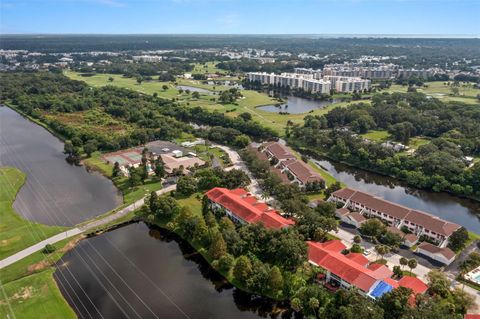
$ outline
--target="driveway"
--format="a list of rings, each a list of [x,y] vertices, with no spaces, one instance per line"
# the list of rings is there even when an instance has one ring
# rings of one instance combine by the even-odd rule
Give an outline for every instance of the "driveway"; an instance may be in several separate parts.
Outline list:
[[[251,182],[247,187],[250,192],[258,198],[262,198],[263,192],[257,180],[251,173],[248,169],[243,161],[237,151],[227,146],[215,144],[212,144],[212,146],[217,147],[221,149],[226,152],[230,159],[233,165],[224,169],[227,171],[234,169],[238,169],[246,173],[246,175],[250,178]],[[266,202],[270,202],[274,199],[270,197],[262,200]]]

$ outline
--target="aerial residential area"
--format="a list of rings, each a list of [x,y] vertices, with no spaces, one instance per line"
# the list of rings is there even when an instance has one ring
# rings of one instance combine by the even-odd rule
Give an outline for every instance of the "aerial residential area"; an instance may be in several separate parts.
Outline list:
[[[1,3],[0,59],[0,318],[248,318],[415,319],[480,318],[480,44],[478,27],[471,22],[480,6],[474,1],[442,1],[431,11],[427,0],[382,2],[369,0],[324,3],[333,12],[350,12],[359,17],[342,26],[324,14],[325,26],[313,24],[319,4],[309,0],[256,3],[176,1],[46,1],[42,4],[22,2]],[[386,30],[379,32],[368,22],[375,10],[397,14],[381,21]],[[435,20],[452,16],[459,22],[449,29]],[[288,14],[296,25],[281,23],[270,14]],[[353,30],[359,34],[333,34],[330,25]],[[397,20],[408,12],[415,12],[411,27]],[[415,20],[430,21],[430,25],[416,24]],[[266,20],[258,26],[258,13]],[[158,11],[170,14],[159,19]]]

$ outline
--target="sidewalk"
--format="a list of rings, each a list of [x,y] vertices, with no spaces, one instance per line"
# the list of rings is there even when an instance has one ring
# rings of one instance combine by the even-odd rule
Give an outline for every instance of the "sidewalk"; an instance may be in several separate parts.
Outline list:
[[[145,197],[122,209],[117,212],[100,219],[91,222],[83,226],[70,229],[66,231],[53,236],[14,254],[0,261],[0,270],[34,253],[43,249],[48,244],[54,244],[65,239],[69,238],[114,221],[121,218],[140,207],[144,204]],[[159,195],[166,193],[176,189],[176,185],[171,185],[156,192]]]

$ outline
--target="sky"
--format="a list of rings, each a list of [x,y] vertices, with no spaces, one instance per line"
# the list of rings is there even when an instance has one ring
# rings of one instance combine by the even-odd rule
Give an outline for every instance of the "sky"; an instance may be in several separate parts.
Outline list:
[[[145,34],[402,34],[425,35],[433,34],[452,35],[480,35],[480,0],[0,0],[0,33],[56,33]]]

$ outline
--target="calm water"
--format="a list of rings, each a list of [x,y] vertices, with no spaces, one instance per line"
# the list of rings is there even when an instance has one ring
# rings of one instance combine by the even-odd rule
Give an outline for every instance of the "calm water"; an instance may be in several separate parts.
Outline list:
[[[73,166],[67,163],[63,151],[63,143],[42,127],[27,120],[9,108],[0,106],[0,166],[13,166],[18,168],[27,175],[26,183],[21,189],[14,203],[15,210],[27,219],[50,225],[58,225],[71,226],[113,209],[121,203],[121,197],[115,187],[110,180],[98,174],[92,174],[87,172],[84,167]]]
[[[288,96],[283,98],[288,100],[287,102],[279,106],[273,105],[260,106],[257,109],[269,112],[279,113],[282,112],[287,112],[291,114],[297,114],[306,113],[310,111],[323,108],[334,103],[340,102],[336,99],[330,100],[325,100],[321,101],[317,100],[312,100],[304,98],[292,96]]]
[[[444,193],[435,193],[411,188],[391,178],[349,167],[345,165],[324,160],[317,160],[317,164],[324,168],[338,180],[353,188],[377,195],[387,200],[412,208],[421,210],[459,224],[470,230],[480,234],[480,203],[467,199],[463,199]]]
[[[247,318],[272,317],[290,317],[289,314],[276,307],[270,300],[251,296],[232,287],[217,273],[186,243],[173,234],[157,228],[150,228],[143,223],[128,225],[93,238],[84,240],[74,249],[66,254],[59,262],[54,276],[63,294],[80,318],[201,318]]]
[[[196,92],[210,94],[211,92],[211,91],[206,89],[190,86],[183,85],[179,85],[175,88],[179,89],[192,91],[190,92]]]

